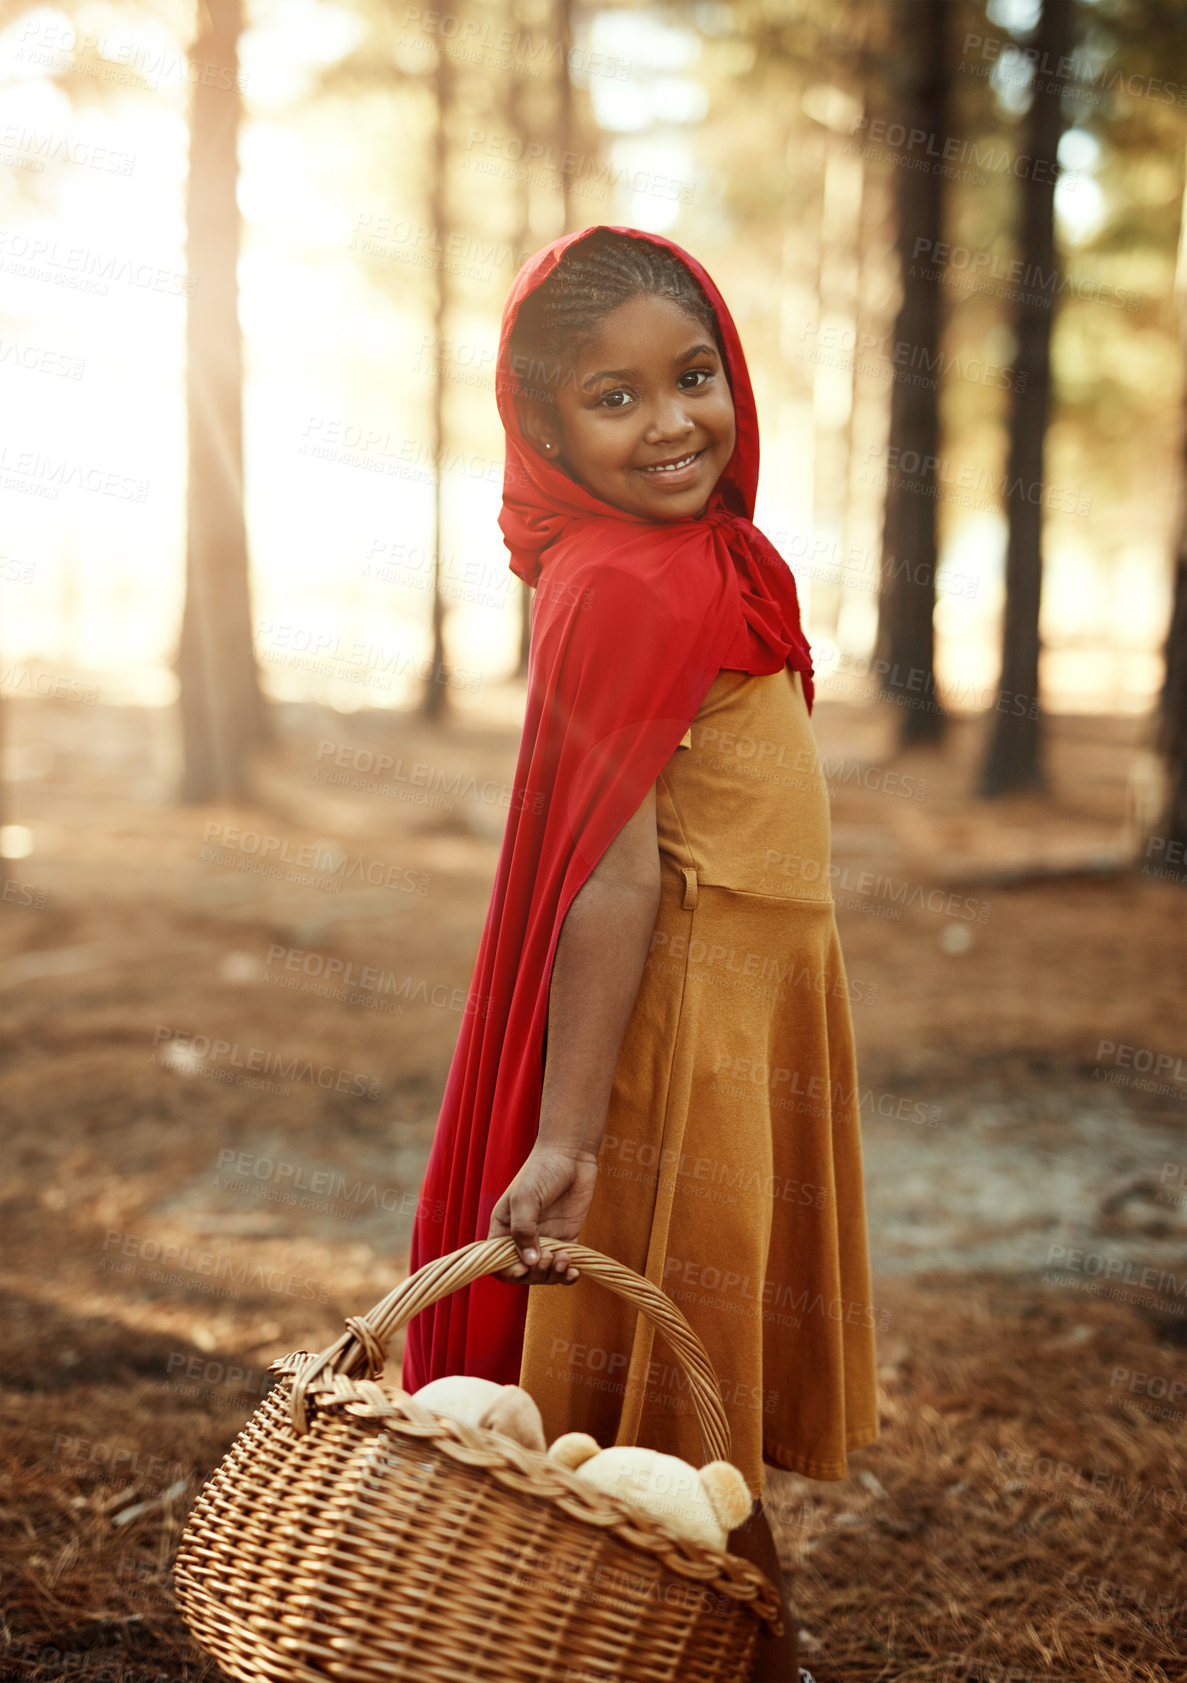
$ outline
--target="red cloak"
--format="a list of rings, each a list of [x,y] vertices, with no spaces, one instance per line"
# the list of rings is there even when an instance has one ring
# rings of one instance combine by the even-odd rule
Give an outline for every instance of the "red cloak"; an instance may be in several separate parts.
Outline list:
[[[589,228],[551,243],[521,268],[503,310],[496,374],[497,400],[507,439],[503,505],[499,520],[515,574],[535,588],[526,706],[512,801],[459,1039],[452,1059],[411,1241],[412,1269],[488,1234],[492,1210],[532,1149],[538,1128],[549,986],[557,941],[568,907],[617,833],[639,805],[691,723],[720,668],[765,675],[788,665],[800,671],[810,709],[813,673],[793,578],[785,560],[752,522],[759,458],[757,416],[741,343],[729,311],[709,276],[689,254],[660,235],[614,228],[659,245],[686,263],[716,310],[735,411],[736,447],[701,516],[657,523],[620,510],[588,492],[526,441],[516,413],[509,341],[521,303],[546,278],[569,247],[597,230]],[[510,1384],[518,1381],[528,1289],[487,1277],[419,1314],[408,1329],[401,1384],[410,1392],[444,1374],[471,1374]]]

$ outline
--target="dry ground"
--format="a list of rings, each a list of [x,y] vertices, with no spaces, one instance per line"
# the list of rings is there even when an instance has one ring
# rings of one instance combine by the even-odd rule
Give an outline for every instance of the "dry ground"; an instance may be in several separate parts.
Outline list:
[[[254,1405],[273,1354],[324,1345],[405,1273],[411,1214],[492,875],[517,740],[518,692],[510,688],[435,732],[414,718],[286,710],[252,810],[186,810],[168,805],[169,719],[148,711],[10,703],[11,821],[33,830],[34,852],[9,866],[1,909],[5,1139],[4,1602],[0,1677],[134,1683],[214,1677],[172,1610],[167,1565],[188,1505]],[[890,756],[886,714],[822,704],[816,722],[834,785],[836,884],[861,1057],[868,1197],[879,1323],[882,1436],[837,1484],[777,1475],[770,1496],[816,1683],[1122,1683],[1186,1680],[1187,1198],[1182,888],[1134,870],[1034,876],[1117,854],[1139,724],[1113,719],[1059,719],[1053,731],[1054,798],[985,805],[968,797],[980,724],[961,722],[942,755]],[[338,876],[303,868],[298,849],[314,843],[347,860]],[[377,778],[365,752],[401,761]],[[437,772],[462,785],[432,794]]]

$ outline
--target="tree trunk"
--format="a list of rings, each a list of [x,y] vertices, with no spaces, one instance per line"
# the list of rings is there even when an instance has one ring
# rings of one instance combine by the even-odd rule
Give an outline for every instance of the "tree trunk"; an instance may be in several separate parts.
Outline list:
[[[1165,644],[1165,673],[1158,706],[1156,745],[1164,764],[1167,777],[1166,803],[1157,834],[1148,838],[1147,859],[1156,869],[1160,865],[1174,868],[1180,880],[1187,882],[1187,479],[1180,490],[1181,508],[1175,563],[1171,614]],[[1187,426],[1182,440],[1187,461]]]
[[[557,128],[562,196],[562,219],[561,234],[574,231],[573,178],[574,123],[571,60],[573,41],[573,0],[554,0],[554,21],[559,49],[556,68]]]
[[[945,721],[935,686],[933,625],[937,558],[936,509],[938,450],[938,380],[927,384],[927,371],[937,367],[942,327],[942,267],[935,258],[943,230],[943,177],[936,168],[912,168],[931,159],[907,147],[899,165],[897,238],[903,296],[894,327],[894,341],[924,372],[921,384],[912,384],[910,366],[897,370],[892,388],[877,649],[883,695],[902,703],[901,744],[938,741]],[[945,29],[949,0],[912,0],[898,7],[904,34],[902,122],[907,131],[937,137],[931,145],[940,146],[947,135]]]
[[[573,187],[575,158],[573,96],[571,61],[573,42],[573,0],[554,0],[552,15],[558,50],[556,65],[556,130],[562,203],[558,237],[575,229]],[[528,671],[532,591],[522,584],[519,593],[520,612],[519,645],[515,676],[524,677]],[[509,128],[511,133],[527,142],[530,137],[519,90],[513,80],[508,89]],[[524,186],[519,205],[519,237],[515,250],[525,251],[530,234],[528,187]],[[517,26],[517,5],[511,0],[511,24]]]
[[[1049,287],[1024,290],[1015,311],[1016,348],[1013,371],[1006,499],[1008,528],[1000,678],[980,792],[988,797],[1044,785],[1041,712],[1038,704],[1042,567],[1042,514],[1045,442],[1051,403],[1050,347],[1058,280],[1054,217],[1055,160],[1064,125],[1059,75],[1042,75],[1032,95],[1023,150],[1043,167],[1022,182],[1022,259],[1025,273],[1054,277]],[[1073,0],[1044,0],[1033,45],[1041,64],[1056,65],[1071,53]]]
[[[1171,611],[1164,651],[1164,677],[1157,708],[1155,745],[1162,759],[1167,781],[1164,811],[1156,833],[1148,838],[1147,859],[1150,865],[1172,867],[1180,881],[1187,883],[1187,386],[1184,390],[1181,445],[1184,471],[1179,484],[1180,512],[1174,570]],[[1187,350],[1187,190],[1183,197],[1175,289],[1179,305],[1181,346]]]
[[[530,156],[529,148],[533,135],[521,78],[512,74],[506,77],[505,108],[509,135],[521,142],[521,156]],[[531,192],[530,171],[524,170],[517,175],[514,193],[514,220],[512,249],[519,254],[526,253],[531,235]],[[519,612],[519,642],[514,677],[526,678],[529,662],[532,589],[522,581],[516,580],[516,596]],[[507,21],[509,30],[517,37],[523,25],[520,0],[508,0]]]
[[[187,310],[187,414],[188,452],[186,593],[177,663],[184,758],[181,797],[188,802],[240,799],[248,794],[251,750],[264,738],[267,721],[255,663],[243,495],[242,406],[242,346],[237,307],[237,269],[241,223],[237,203],[237,141],[241,104],[237,81],[237,52],[241,21],[239,0],[202,0],[191,60],[204,71],[194,79],[187,197],[187,273],[195,279]]]
[[[423,695],[423,713],[428,719],[438,721],[445,716],[448,704],[444,628],[446,610],[442,589],[443,469],[445,378],[445,330],[449,301],[449,281],[443,256],[435,266],[434,317],[435,356],[431,408],[432,459],[434,472],[432,638],[431,664]],[[452,91],[451,66],[442,44],[438,45],[434,78],[435,122],[432,136],[429,196],[429,221],[441,252],[446,250],[448,225],[448,123]]]
[[[0,776],[0,864],[7,858],[5,831],[8,827],[8,792],[6,782]],[[4,697],[0,695],[0,765],[4,765],[8,722],[10,714],[9,704]]]

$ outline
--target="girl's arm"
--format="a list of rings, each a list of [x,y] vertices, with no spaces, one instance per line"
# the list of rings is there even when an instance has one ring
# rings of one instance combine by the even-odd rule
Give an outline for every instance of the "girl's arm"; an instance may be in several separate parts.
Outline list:
[[[660,904],[660,863],[654,786],[615,838],[571,904],[558,941],[550,984],[546,1058],[537,1140],[530,1155],[493,1210],[489,1237],[513,1236],[521,1260],[500,1277],[532,1284],[576,1279],[567,1253],[538,1257],[538,1234],[576,1240],[591,1200],[619,1048],[635,1002]]]

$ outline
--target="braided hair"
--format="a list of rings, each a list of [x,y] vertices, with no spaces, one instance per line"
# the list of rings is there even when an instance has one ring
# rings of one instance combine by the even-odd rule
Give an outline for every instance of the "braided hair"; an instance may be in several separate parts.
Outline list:
[[[634,297],[649,295],[670,299],[712,332],[724,365],[725,357],[714,308],[690,270],[672,253],[652,242],[610,231],[600,231],[568,248],[546,280],[524,301],[509,343],[517,397],[555,406],[557,387],[572,375],[581,346],[591,338],[600,320]]]

